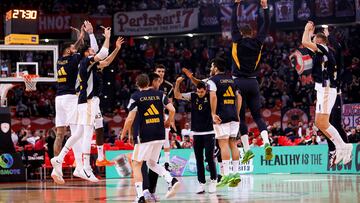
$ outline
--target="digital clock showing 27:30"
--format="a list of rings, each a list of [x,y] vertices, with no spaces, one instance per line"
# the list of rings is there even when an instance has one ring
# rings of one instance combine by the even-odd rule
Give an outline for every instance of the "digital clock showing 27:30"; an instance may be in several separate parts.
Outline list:
[[[37,14],[37,10],[28,10],[16,9],[12,9],[6,13],[6,21],[8,21],[12,19],[21,19],[32,20],[36,20],[38,16]]]

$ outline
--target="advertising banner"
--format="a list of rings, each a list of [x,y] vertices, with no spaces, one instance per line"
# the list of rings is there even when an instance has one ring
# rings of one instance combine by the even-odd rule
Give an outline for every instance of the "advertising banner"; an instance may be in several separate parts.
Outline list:
[[[276,22],[280,23],[285,22],[293,22],[294,20],[294,1],[290,0],[286,0],[288,1],[279,1],[275,3],[275,10]]]
[[[20,154],[16,153],[2,153],[4,154],[0,154],[0,182],[8,182],[21,181],[25,181],[25,170]]]
[[[164,10],[135,11],[137,12],[118,12],[113,15],[114,32],[115,35],[129,36],[156,34],[158,34],[184,32],[190,31],[196,29],[198,26],[198,20],[199,8],[192,8],[190,9],[175,9],[163,11]]]
[[[0,154],[3,153],[14,153],[15,151],[14,145],[11,138],[11,118],[10,109],[7,107],[0,107]]]
[[[66,14],[64,15],[58,14],[54,15],[40,15],[39,18],[39,34],[59,33],[68,33],[70,32],[71,20],[72,17],[71,14]]]
[[[356,103],[358,104],[344,104],[342,108],[343,108],[343,113],[342,117],[343,123],[344,128],[349,127],[355,127],[358,125],[360,125],[360,103]]]
[[[264,155],[264,148],[260,147],[255,147],[251,149],[255,155],[255,157],[247,163],[239,165],[239,170],[241,174],[249,174],[288,173],[328,173],[351,174],[360,173],[360,145],[353,144],[352,161],[345,165],[341,163],[331,168],[329,167],[328,158],[328,145],[292,146],[288,147],[284,146],[273,148],[274,156],[272,160],[266,161]],[[196,163],[193,151],[193,149],[178,149],[171,151],[171,163],[173,170],[171,175],[180,176],[196,176]],[[106,151],[106,158],[109,160],[113,160],[120,155],[127,156],[127,161],[122,160],[114,166],[106,167],[106,178],[112,178],[131,177],[131,165],[129,163],[132,151]],[[241,157],[243,157],[243,149],[240,149]],[[163,157],[160,160],[160,164],[164,163]],[[210,175],[209,174],[206,170],[206,175]]]
[[[202,32],[220,32],[221,30],[219,15],[220,17],[220,11],[219,6],[215,6],[214,4],[210,4],[205,6],[200,7],[199,24],[199,31]]]

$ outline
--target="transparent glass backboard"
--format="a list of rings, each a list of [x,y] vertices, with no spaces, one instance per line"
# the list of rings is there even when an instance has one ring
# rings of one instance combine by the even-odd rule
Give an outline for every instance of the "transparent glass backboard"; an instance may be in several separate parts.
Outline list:
[[[57,76],[56,66],[56,62],[58,58],[58,45],[0,45],[0,83],[10,83],[23,82],[23,78],[21,76],[24,74],[33,74],[40,75],[36,82],[56,82]]]

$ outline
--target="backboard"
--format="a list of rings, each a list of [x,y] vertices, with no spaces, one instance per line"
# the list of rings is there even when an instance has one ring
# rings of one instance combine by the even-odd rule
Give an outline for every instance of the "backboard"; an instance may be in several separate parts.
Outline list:
[[[57,75],[56,64],[58,57],[58,45],[0,45],[0,83],[17,83],[25,81],[20,77],[24,74],[34,74],[39,75],[37,82],[57,82]]]

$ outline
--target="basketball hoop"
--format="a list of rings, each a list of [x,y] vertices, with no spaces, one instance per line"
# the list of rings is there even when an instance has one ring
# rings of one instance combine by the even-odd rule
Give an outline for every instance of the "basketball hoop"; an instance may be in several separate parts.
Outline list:
[[[36,91],[36,88],[37,80],[39,77],[39,75],[33,74],[24,74],[25,75],[22,75],[23,80],[24,78],[24,82],[26,87],[25,91]]]

